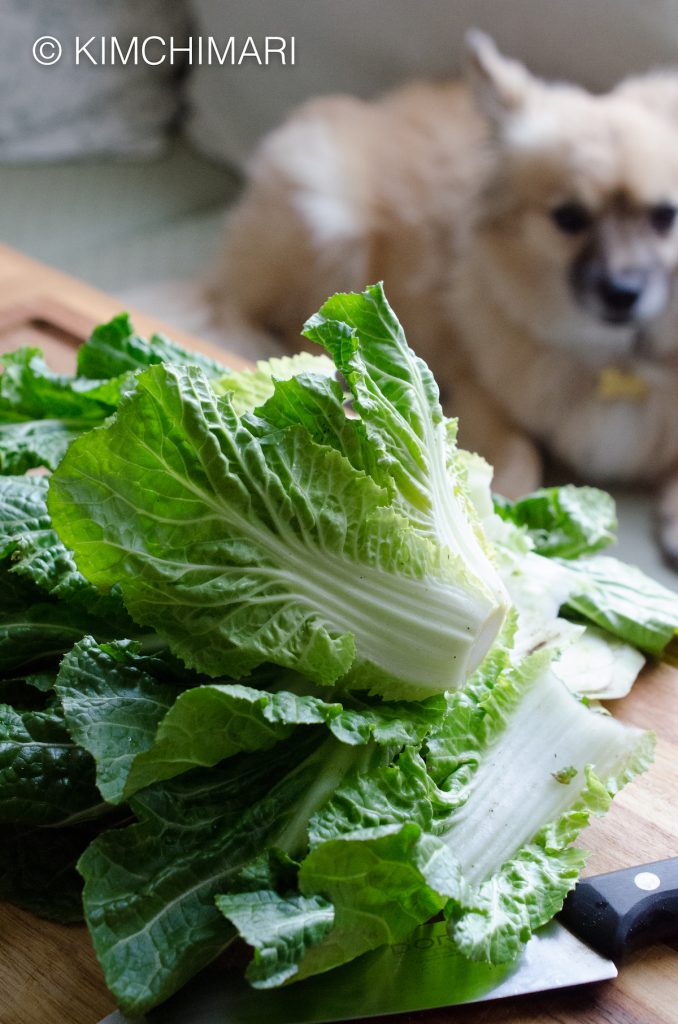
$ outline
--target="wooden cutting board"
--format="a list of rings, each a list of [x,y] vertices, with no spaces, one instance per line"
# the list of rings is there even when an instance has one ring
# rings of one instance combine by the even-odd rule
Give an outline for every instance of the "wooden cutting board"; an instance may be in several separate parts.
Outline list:
[[[648,668],[628,698],[609,706],[620,720],[657,731],[657,761],[648,774],[632,784],[615,801],[611,813],[587,829],[582,842],[592,852],[586,873],[593,874],[678,855],[678,672],[661,667]],[[114,1009],[114,1002],[104,984],[84,927],[54,925],[7,905],[0,905],[0,1024],[95,1024]],[[393,1024],[532,1024],[678,1024],[678,941],[645,951],[623,967],[616,981],[506,1001],[388,1018]],[[0,351],[7,351],[21,344],[39,344],[53,368],[69,373],[74,366],[74,350],[95,325],[121,311],[119,302],[0,245]],[[135,324],[142,334],[162,329],[182,344],[214,355],[238,369],[246,365],[241,358],[229,355],[146,316],[132,313]]]

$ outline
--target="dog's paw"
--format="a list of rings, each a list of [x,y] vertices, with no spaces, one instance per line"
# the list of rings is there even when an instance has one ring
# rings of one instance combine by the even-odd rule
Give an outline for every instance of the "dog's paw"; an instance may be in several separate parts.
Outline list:
[[[660,520],[658,527],[658,535],[659,545],[665,562],[673,569],[678,571],[678,520],[670,521]]]
[[[504,439],[496,458],[492,487],[495,492],[511,500],[515,500],[538,488],[541,481],[542,469],[540,456],[535,446],[527,437],[517,434],[512,434]]]
[[[678,518],[670,519],[660,515],[657,525],[657,532],[659,544],[664,560],[672,569],[678,571]]]
[[[672,568],[678,570],[678,480],[674,480],[664,489],[657,512],[656,525],[657,538],[665,561]]]

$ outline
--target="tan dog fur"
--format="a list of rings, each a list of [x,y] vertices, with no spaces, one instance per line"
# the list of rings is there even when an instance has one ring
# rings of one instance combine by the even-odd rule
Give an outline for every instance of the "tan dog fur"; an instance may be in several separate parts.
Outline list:
[[[460,417],[461,443],[484,454],[496,466],[495,487],[513,495],[539,485],[542,449],[551,453],[588,481],[638,483],[666,487],[663,519],[665,541],[678,552],[678,486],[678,221],[666,231],[655,231],[648,218],[658,204],[678,205],[678,75],[658,74],[627,81],[606,96],[594,96],[575,86],[537,81],[523,66],[500,55],[489,38],[474,33],[469,42],[469,83],[415,83],[370,104],[348,97],[325,98],[307,104],[264,141],[254,161],[249,186],[233,215],[214,293],[217,315],[228,330],[251,335],[255,344],[272,336],[298,348],[301,323],[329,294],[381,280],[413,346],[433,367],[449,409]],[[626,324],[607,324],[589,308],[594,298],[573,295],[572,266],[593,251],[606,270],[641,265],[648,268],[647,313]],[[591,227],[569,235],[553,223],[553,209],[574,200],[591,213]],[[606,393],[600,381],[611,370],[635,385]]]

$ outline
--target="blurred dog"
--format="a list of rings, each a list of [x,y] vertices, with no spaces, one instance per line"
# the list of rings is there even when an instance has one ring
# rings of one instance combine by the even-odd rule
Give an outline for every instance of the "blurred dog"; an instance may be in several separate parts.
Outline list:
[[[227,330],[250,336],[255,350],[272,337],[298,347],[301,323],[329,294],[383,279],[388,297],[402,321],[411,345],[432,365],[451,411],[460,416],[461,443],[484,454],[496,466],[495,489],[512,496],[538,486],[544,449],[588,481],[638,483],[661,487],[661,535],[666,552],[678,560],[678,74],[654,73],[626,81],[606,95],[595,96],[574,85],[539,81],[522,65],[501,55],[490,38],[473,30],[467,40],[467,85],[414,83],[371,104],[343,96],[311,101],[263,142],[252,169],[250,184],[232,219],[214,296],[216,311]]]

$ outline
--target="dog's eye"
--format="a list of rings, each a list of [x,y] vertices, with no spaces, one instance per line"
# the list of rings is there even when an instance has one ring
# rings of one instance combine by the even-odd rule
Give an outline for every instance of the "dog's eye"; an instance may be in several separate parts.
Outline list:
[[[551,216],[554,222],[561,231],[570,234],[574,234],[579,233],[585,230],[591,225],[592,219],[591,215],[587,209],[581,204],[576,202],[567,202],[556,207],[551,210]]]
[[[669,203],[660,203],[650,208],[649,213],[650,224],[655,231],[659,234],[665,234],[669,232],[673,226],[678,214],[676,207]]]

